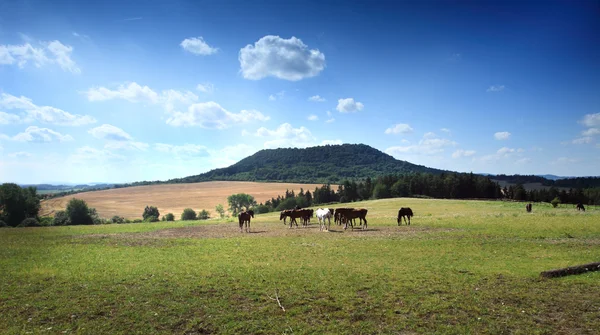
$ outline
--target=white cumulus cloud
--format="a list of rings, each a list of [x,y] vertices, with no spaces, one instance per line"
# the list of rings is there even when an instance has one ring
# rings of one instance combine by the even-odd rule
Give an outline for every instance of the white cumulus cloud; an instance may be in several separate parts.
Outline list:
[[[97,138],[105,141],[105,149],[126,150],[137,150],[144,151],[150,146],[146,143],[134,141],[133,137],[123,130],[115,126],[107,124],[104,124],[100,126],[89,130],[88,133]]]
[[[385,134],[409,134],[413,132],[413,128],[409,126],[411,125],[405,124],[395,124],[395,125],[385,130]]]
[[[218,52],[218,48],[211,47],[204,41],[203,37],[190,37],[192,38],[187,38],[183,40],[179,45],[185,50],[196,55],[210,55]]]
[[[0,124],[5,124],[3,125],[10,124],[14,124],[19,123],[21,122],[21,118],[17,115],[3,112],[0,111]]]
[[[582,136],[594,136],[600,134],[600,129],[594,128],[590,128],[582,132]],[[1,119],[1,116],[0,118]],[[1,124],[1,121],[0,122]]]
[[[249,44],[240,50],[239,55],[239,60],[242,74],[245,79],[258,80],[269,76],[291,81],[297,81],[302,79],[317,76],[325,67],[325,55],[316,49],[310,49],[299,39],[295,37],[288,39],[284,39],[278,36],[269,35],[261,38],[253,45]]]
[[[32,63],[35,67],[40,68],[48,64],[57,64],[62,70],[71,72],[75,74],[81,73],[81,70],[71,58],[73,47],[63,44],[57,40],[49,42],[40,42],[35,46],[29,42],[19,45],[0,45],[0,65],[16,65],[20,68],[24,68],[27,64]]]
[[[586,114],[580,122],[585,125],[585,126],[590,127],[600,126],[600,113],[597,113],[593,114]]]
[[[33,103],[31,99],[23,96],[17,97],[3,92],[0,96],[0,108],[20,110],[25,114],[20,119],[21,122],[29,122],[38,121],[44,123],[68,126],[78,126],[97,122],[93,117],[86,115],[82,115],[72,114],[57,108],[49,106],[39,106]],[[14,116],[9,119],[15,122],[15,118]]]
[[[317,121],[319,119],[317,115],[312,114],[310,115],[309,115],[307,119],[311,121]]]
[[[307,147],[315,144],[316,140],[310,131],[306,127],[294,128],[288,122],[280,125],[277,129],[272,130],[262,127],[256,131],[255,136],[269,138],[271,138],[264,143],[265,148],[294,147]]]
[[[243,110],[238,113],[233,113],[228,111],[215,102],[211,101],[209,102],[199,103],[189,106],[187,111],[183,112],[174,112],[166,123],[173,126],[198,126],[202,128],[215,129],[225,129],[237,124],[247,123],[253,121],[266,121],[270,118],[264,115],[258,111],[254,110]]]
[[[16,135],[11,138],[13,141],[26,142],[50,142],[54,140],[61,142],[72,141],[73,137],[69,135],[64,135],[60,133],[50,129],[46,128],[42,128],[35,126],[30,126],[23,132]]]
[[[339,112],[344,113],[355,112],[360,111],[364,108],[363,104],[359,102],[355,102],[353,98],[347,98],[343,99],[338,99],[338,104],[336,108]]]
[[[413,155],[424,155],[431,156],[439,154],[444,152],[447,147],[457,146],[456,142],[447,139],[437,138],[431,138],[423,137],[418,143],[413,145],[397,146],[390,147],[385,150],[385,152],[393,156],[400,156],[408,154]]]
[[[512,133],[508,132],[504,131],[505,132],[497,132],[494,134],[494,138],[497,140],[506,140],[510,138],[511,134]]]

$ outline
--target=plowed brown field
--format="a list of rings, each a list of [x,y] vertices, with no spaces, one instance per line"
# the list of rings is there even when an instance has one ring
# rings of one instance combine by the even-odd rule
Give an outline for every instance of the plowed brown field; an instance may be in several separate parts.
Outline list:
[[[182,184],[169,184],[142,186],[87,192],[43,201],[40,216],[52,215],[56,211],[65,209],[68,202],[72,197],[85,200],[90,207],[95,207],[101,217],[108,218],[117,215],[132,219],[141,217],[146,205],[157,206],[162,215],[171,212],[178,218],[185,208],[191,208],[197,211],[204,209],[208,210],[212,217],[216,215],[215,208],[218,204],[222,204],[226,210],[228,208],[227,197],[232,194],[245,193],[252,195],[258,203],[263,202],[279,195],[284,195],[286,190],[293,190],[297,193],[301,188],[312,191],[321,184],[267,183],[224,181]]]

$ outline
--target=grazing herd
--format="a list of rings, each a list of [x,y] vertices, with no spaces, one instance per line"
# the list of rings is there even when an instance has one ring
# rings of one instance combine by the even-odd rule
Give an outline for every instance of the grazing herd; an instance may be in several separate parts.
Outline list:
[[[320,208],[316,210],[310,209],[302,209],[297,207],[294,209],[280,211],[280,220],[283,220],[285,226],[289,217],[289,228],[292,228],[294,224],[298,227],[297,219],[302,219],[302,227],[307,227],[310,223],[310,219],[316,214],[321,231],[326,231],[330,230],[331,224],[331,219],[333,216],[334,223],[347,229],[349,224],[352,230],[356,224],[356,219],[359,220],[358,225],[363,229],[367,229],[368,223],[366,217],[369,210],[362,208],[357,209],[353,208],[340,208],[334,209],[324,208]],[[254,218],[254,213],[251,209],[238,214],[240,232],[244,232],[244,226],[246,232],[250,232],[250,224],[251,218]],[[413,215],[411,208],[401,208],[398,213],[398,225],[401,225],[401,218],[408,219],[407,225],[410,225],[410,219]]]
[[[310,209],[302,209],[298,207],[294,209],[280,211],[280,220],[283,220],[285,226],[288,218],[290,219],[288,228],[292,228],[294,224],[298,227],[297,219],[302,219],[302,227],[307,227],[310,223],[310,219],[316,214],[320,227],[320,231],[326,231],[330,230],[332,216],[334,219],[334,223],[338,225],[344,225],[344,229],[347,229],[349,224],[353,230],[356,223],[356,219],[359,219],[359,224],[363,229],[367,229],[367,221],[366,217],[368,210],[363,208],[356,209],[354,208],[340,208],[334,209],[324,208],[320,208],[316,210]],[[250,232],[250,220],[254,217],[254,213],[251,209],[243,212],[239,213],[238,218],[239,222],[240,232],[244,232],[244,226],[246,232]],[[404,219],[405,225],[410,225],[410,220],[414,215],[412,209],[403,207],[398,211],[397,222],[399,227]],[[578,203],[576,207],[578,211],[585,211],[585,207],[582,203]],[[532,204],[530,202],[525,206],[528,213],[532,212]]]

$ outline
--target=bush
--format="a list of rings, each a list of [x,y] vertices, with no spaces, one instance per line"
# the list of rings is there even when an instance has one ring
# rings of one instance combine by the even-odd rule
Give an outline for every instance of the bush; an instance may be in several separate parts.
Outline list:
[[[39,222],[40,224],[40,226],[52,226],[54,223],[54,218],[46,216],[45,217],[41,217]]]
[[[159,221],[158,217],[154,216],[148,216],[142,221],[147,222],[155,222]]]
[[[560,199],[557,197],[555,197],[551,202],[552,205],[555,209],[558,205],[559,203],[560,205]]]
[[[255,206],[253,209],[256,214],[261,214],[270,212],[269,211],[269,207],[265,205],[257,205],[259,206]]]
[[[125,222],[124,218],[116,215],[111,218],[111,222],[114,223],[121,224]]]
[[[181,220],[196,220],[196,213],[193,209],[189,208],[186,208],[181,215]]]
[[[88,208],[87,203],[83,200],[74,198],[69,201],[66,210],[67,214],[72,224],[79,225],[89,225],[94,223],[94,219],[93,215],[96,216],[95,209],[90,214],[90,208]]]
[[[210,214],[207,210],[203,210],[198,213],[198,219],[201,220],[206,220],[210,218]]]
[[[158,211],[157,207],[151,206],[146,206],[143,213],[143,219],[146,220],[149,218],[147,217],[152,217],[159,218],[160,216],[159,209]],[[146,221],[149,222],[153,222],[155,221]]]
[[[144,222],[140,219],[135,219],[131,222],[134,223],[141,223]]]
[[[173,213],[169,213],[164,216],[163,217],[164,221],[174,221],[175,219],[174,215]]]
[[[8,227],[8,226],[4,221],[0,220],[0,228]]]
[[[39,227],[40,225],[37,219],[33,218],[27,218],[23,220],[17,227]]]
[[[63,226],[70,225],[71,223],[70,219],[66,211],[57,211],[54,216],[54,225],[57,226]]]

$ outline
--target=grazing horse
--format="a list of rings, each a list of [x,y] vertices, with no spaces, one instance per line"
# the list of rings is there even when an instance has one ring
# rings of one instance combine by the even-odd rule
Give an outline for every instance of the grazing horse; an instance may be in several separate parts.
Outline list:
[[[527,212],[531,212],[532,210],[532,204],[530,203],[526,205],[526,210]]]
[[[353,210],[353,208],[336,208],[333,215],[334,217],[334,223],[336,223],[339,225],[345,224],[347,220],[347,219],[343,217],[341,213],[344,211],[349,210]]]
[[[331,224],[332,210],[325,208],[327,209],[320,209],[320,208],[316,210],[316,215],[319,221],[320,227],[320,231],[324,231],[322,229],[329,230]],[[327,218],[329,223],[329,228],[326,227],[325,222]]]
[[[254,214],[253,210],[248,210],[238,214],[238,218],[239,222],[240,232],[243,232],[244,223],[245,224],[246,232],[250,233],[250,218],[254,218]]]
[[[411,208],[402,208],[398,211],[398,215],[397,220],[398,226],[400,226],[402,221],[402,218],[404,218],[404,222],[408,224],[406,225],[410,225],[410,220],[413,215],[413,210],[412,212]],[[407,219],[408,217],[408,221],[407,223]]]
[[[291,218],[290,219],[290,226],[288,227],[292,228],[293,224],[297,224],[296,225],[297,228],[298,226],[296,219],[300,218],[303,219],[303,226],[306,226],[307,222],[312,214],[312,210],[303,209],[297,210],[294,209],[290,210],[285,210],[281,212],[280,216],[280,220],[284,219],[284,224],[287,217]]]
[[[585,213],[585,208],[583,204],[582,203],[578,203],[576,206],[577,210],[580,211],[584,211]]]
[[[347,229],[349,222],[353,230],[354,227],[353,220],[357,218],[359,219],[359,223],[362,227],[364,221],[363,229],[367,229],[367,222],[366,217],[368,210],[366,209],[342,208],[338,208],[335,212],[336,216],[339,212],[340,218],[340,222],[344,221],[345,224],[344,229]]]

